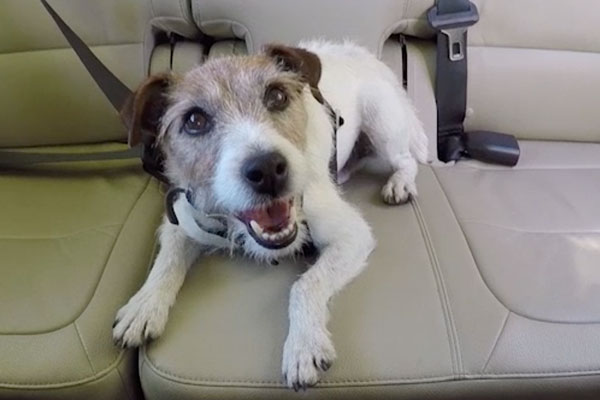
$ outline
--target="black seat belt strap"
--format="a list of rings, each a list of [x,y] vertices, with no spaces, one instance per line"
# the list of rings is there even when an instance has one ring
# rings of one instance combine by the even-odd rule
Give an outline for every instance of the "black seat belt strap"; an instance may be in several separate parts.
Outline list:
[[[86,152],[76,153],[53,153],[51,152],[45,153],[22,151],[0,150],[0,167],[15,167],[46,163],[70,162],[89,161],[112,160],[141,158],[141,148],[137,146],[125,150],[109,151],[85,153]]]
[[[479,20],[478,10],[475,5],[468,0],[436,0],[436,4],[429,10],[427,15],[429,23],[437,32],[436,77],[435,90],[437,108],[438,126],[437,143],[439,159],[444,162],[455,161],[463,157],[468,157],[487,162],[513,166],[517,163],[519,155],[519,148],[516,140],[513,136],[501,133],[484,131],[474,132],[465,132],[463,126],[467,101],[467,29]]]
[[[64,21],[45,0],[41,0],[41,2],[78,56],[83,64],[99,87],[116,110],[121,110],[127,100],[131,94],[131,90],[120,81],[94,54],[91,50]]]

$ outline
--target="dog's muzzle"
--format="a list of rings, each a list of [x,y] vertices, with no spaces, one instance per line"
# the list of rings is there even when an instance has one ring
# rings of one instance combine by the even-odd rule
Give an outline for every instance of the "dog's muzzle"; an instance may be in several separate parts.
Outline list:
[[[236,214],[235,217],[245,225],[251,237],[261,246],[268,249],[282,249],[294,243],[298,233],[298,225],[296,219],[296,211],[294,198],[279,198],[253,208],[248,209]],[[202,244],[219,248],[230,248],[238,246],[228,236],[228,229],[227,222],[221,218],[207,215],[197,210],[191,203],[191,191],[180,188],[173,188],[166,194],[166,216],[172,224],[178,225],[183,229],[187,236]]]

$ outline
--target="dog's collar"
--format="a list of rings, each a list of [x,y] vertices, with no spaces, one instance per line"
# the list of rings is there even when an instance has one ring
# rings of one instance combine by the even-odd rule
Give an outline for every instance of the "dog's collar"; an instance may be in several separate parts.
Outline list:
[[[202,244],[218,248],[231,248],[236,246],[235,242],[228,237],[227,223],[220,218],[216,217],[212,217],[201,212],[194,207],[191,202],[192,191],[177,187],[169,190],[165,198],[165,203],[166,215],[170,223],[181,227],[188,237]]]
[[[338,180],[337,177],[338,173],[337,156],[337,132],[339,128],[343,125],[345,121],[338,111],[334,110],[332,106],[328,102],[323,99],[323,105],[327,110],[330,117],[333,129],[332,136],[332,152],[330,156],[330,160],[329,165],[330,175],[337,185]]]
[[[192,191],[177,187],[169,190],[165,198],[166,215],[170,223],[180,226],[187,236],[201,244],[216,248],[233,250],[241,246],[236,240],[228,236],[228,231],[227,222],[217,217],[213,217],[199,211],[192,204],[192,198],[193,196]],[[299,253],[307,259],[310,264],[314,263],[318,255],[318,251],[312,241],[305,243]],[[271,260],[272,265],[278,265],[278,260]],[[309,229],[307,222],[303,221],[307,229]]]

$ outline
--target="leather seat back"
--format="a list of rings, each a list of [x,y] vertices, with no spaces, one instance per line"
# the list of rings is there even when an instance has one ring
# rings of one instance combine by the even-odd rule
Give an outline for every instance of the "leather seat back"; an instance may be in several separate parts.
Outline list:
[[[480,13],[480,21],[469,30],[469,80],[466,128],[472,130],[484,129],[510,133],[524,139],[600,141],[600,114],[598,110],[598,95],[600,91],[600,26],[598,17],[600,13],[600,3],[593,0],[562,1],[558,0],[506,0],[500,1],[476,0]]]
[[[366,2],[359,0],[332,0],[325,2],[318,0],[292,1],[265,0],[247,0],[242,2],[234,0],[191,0],[193,19],[205,33],[220,38],[244,38],[250,52],[257,52],[265,43],[274,42],[294,44],[303,39],[312,39],[322,37],[332,40],[350,39],[368,48],[380,56],[384,41],[393,33],[403,31],[408,27],[408,21],[404,18],[408,13],[412,13],[412,7],[409,0],[380,0],[376,2]]]
[[[39,0],[5,0],[0,3],[0,65],[0,147],[11,147],[99,142],[125,139],[125,131],[116,112],[95,84],[74,53]],[[187,22],[186,8],[163,1],[113,0],[91,1],[49,0],[50,4],[106,65],[112,72],[133,89],[146,74],[148,61],[158,29],[171,30],[191,36],[197,32],[193,24]]]

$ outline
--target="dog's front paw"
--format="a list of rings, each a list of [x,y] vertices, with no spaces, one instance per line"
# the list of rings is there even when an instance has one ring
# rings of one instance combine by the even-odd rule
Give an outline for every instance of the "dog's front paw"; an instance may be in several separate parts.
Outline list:
[[[305,334],[290,332],[284,344],[282,370],[285,382],[288,386],[296,391],[300,389],[306,390],[307,387],[315,385],[319,379],[319,373],[328,370],[332,364],[336,356],[333,345],[326,332]]]
[[[385,203],[392,205],[396,205],[403,204],[409,201],[411,197],[417,196],[417,192],[415,182],[408,182],[398,173],[394,173],[383,187],[381,191],[382,197]]]
[[[113,327],[113,339],[116,345],[120,347],[138,347],[148,340],[157,338],[162,334],[167,320],[170,303],[161,295],[160,291],[150,291],[142,289],[131,298],[127,304],[118,311]]]

